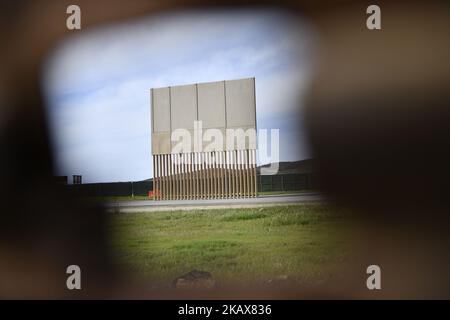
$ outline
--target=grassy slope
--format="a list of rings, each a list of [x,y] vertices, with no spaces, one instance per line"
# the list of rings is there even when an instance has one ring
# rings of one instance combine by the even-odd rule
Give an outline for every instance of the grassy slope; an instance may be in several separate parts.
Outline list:
[[[116,215],[111,229],[113,233],[113,246],[118,255],[119,262],[126,268],[164,286],[170,284],[173,279],[195,268],[211,272],[218,282],[236,281],[254,283],[265,283],[270,279],[288,276],[292,281],[313,282],[324,280],[335,272],[335,268],[344,260],[349,243],[343,236],[344,217],[337,209],[325,204],[305,204],[292,206],[251,209],[224,209],[151,213],[133,213]]]

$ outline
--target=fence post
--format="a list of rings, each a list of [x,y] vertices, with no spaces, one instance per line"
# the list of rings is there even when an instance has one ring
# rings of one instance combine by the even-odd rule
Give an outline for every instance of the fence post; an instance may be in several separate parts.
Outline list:
[[[134,188],[133,181],[131,181],[131,191],[132,195],[131,193],[133,199],[134,197]]]
[[[306,179],[305,184],[305,189],[307,189],[308,191],[309,187],[309,174],[307,174],[309,173],[305,174],[305,181]]]

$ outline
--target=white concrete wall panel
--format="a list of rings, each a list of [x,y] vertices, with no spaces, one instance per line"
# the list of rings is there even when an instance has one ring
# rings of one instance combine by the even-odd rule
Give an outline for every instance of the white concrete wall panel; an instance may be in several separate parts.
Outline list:
[[[226,114],[227,128],[242,127],[256,127],[255,110],[255,104],[254,77],[249,79],[231,80],[225,82],[226,88]]]
[[[197,119],[197,98],[196,85],[185,85],[183,86],[176,86],[170,88],[171,96],[171,126],[172,130],[179,128],[190,129],[194,129],[194,123]]]
[[[166,133],[153,133],[152,136],[152,154],[170,154],[171,152],[171,146],[170,133],[168,132]]]
[[[214,82],[208,83],[198,84],[198,117],[202,124],[203,128],[215,128],[220,129],[225,128],[225,95],[224,80],[219,82]]]
[[[170,132],[170,105],[169,88],[158,88],[152,90],[153,114],[152,112],[153,120],[153,132]]]

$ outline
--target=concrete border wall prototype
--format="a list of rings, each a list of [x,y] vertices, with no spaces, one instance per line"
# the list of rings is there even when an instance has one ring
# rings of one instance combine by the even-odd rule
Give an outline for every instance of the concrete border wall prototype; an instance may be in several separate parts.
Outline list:
[[[246,79],[232,80],[151,89],[152,142],[155,200],[253,197],[257,196],[256,167],[256,118],[255,77]]]

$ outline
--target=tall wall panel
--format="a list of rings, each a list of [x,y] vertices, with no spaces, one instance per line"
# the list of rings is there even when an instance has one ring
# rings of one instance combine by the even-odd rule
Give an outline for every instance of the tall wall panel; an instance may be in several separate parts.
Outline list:
[[[222,82],[218,82],[198,84],[198,119],[202,121],[203,128],[213,128],[224,129],[226,126],[225,94],[225,83],[223,80]]]
[[[226,81],[226,96],[227,120],[226,118],[228,128],[240,128],[255,127],[256,125],[254,79],[244,79],[242,80],[236,80]]]
[[[187,85],[181,86],[170,87],[170,101],[171,111],[170,115],[171,127],[172,130],[180,128],[189,129],[194,129],[194,121],[198,119],[197,104],[197,100],[196,85]]]
[[[256,196],[256,119],[255,78],[243,79],[151,89],[152,123],[152,145],[155,185],[156,200],[175,199],[223,198],[248,197]],[[193,137],[186,150],[174,150],[179,141],[171,141],[171,135],[177,129],[183,129]],[[247,136],[236,138],[229,134],[230,130],[245,132]],[[200,143],[195,143],[193,134],[201,125]],[[206,136],[215,137],[220,132],[223,139],[206,141]]]

